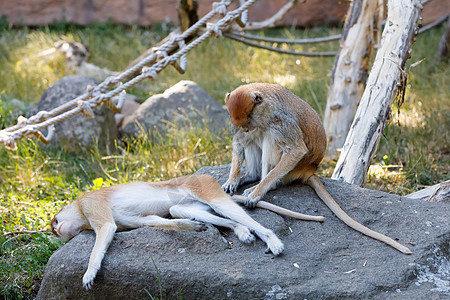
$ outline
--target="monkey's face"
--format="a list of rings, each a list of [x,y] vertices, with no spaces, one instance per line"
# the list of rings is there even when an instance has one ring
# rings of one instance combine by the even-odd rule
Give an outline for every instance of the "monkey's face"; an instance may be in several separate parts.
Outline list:
[[[51,225],[52,231],[57,237],[64,241],[68,241],[80,232],[80,230],[76,228],[72,222],[64,220],[60,220],[57,215],[52,221]]]
[[[51,221],[51,231],[59,238],[64,241],[68,241],[80,232],[82,227],[77,219],[76,215],[72,214],[67,208],[63,208]]]
[[[258,126],[258,122],[252,118],[254,112],[263,101],[263,99],[260,93],[255,91],[251,91],[244,86],[241,86],[234,91],[226,94],[225,101],[226,105],[232,122],[235,127],[240,128],[246,132],[254,131]]]

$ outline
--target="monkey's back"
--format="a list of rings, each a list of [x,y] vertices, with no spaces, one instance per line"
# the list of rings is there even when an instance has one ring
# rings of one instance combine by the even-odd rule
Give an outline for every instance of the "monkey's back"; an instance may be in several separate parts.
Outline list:
[[[271,96],[272,100],[280,103],[284,112],[291,115],[297,120],[303,135],[303,140],[307,147],[308,151],[303,158],[292,171],[285,176],[284,181],[289,182],[298,179],[306,180],[317,171],[317,169],[325,154],[327,141],[325,130],[318,114],[309,104],[286,88],[277,84],[259,83],[253,83],[251,87]],[[285,127],[286,134],[289,134],[289,127]]]

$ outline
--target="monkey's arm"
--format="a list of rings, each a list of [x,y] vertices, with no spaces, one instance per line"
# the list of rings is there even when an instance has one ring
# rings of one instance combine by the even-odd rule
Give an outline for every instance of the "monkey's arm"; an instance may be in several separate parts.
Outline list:
[[[280,160],[272,170],[263,178],[259,184],[255,186],[244,191],[243,195],[249,198],[245,205],[248,207],[255,207],[256,203],[270,190],[275,187],[278,181],[293,169],[308,151],[306,146],[302,140],[300,140],[295,148],[288,149],[286,152],[284,152]],[[275,151],[272,149],[263,149],[263,161],[264,159],[264,151]]]
[[[89,261],[87,270],[83,277],[83,287],[87,290],[91,289],[93,285],[93,282],[100,267],[105,254],[112,240],[117,229],[109,202],[106,195],[97,193],[95,198],[85,197],[81,206],[84,214],[85,215],[96,234],[96,239]]]
[[[317,175],[313,175],[308,179],[306,183],[312,187],[319,197],[330,209],[335,215],[347,225],[353,229],[362,233],[367,236],[383,242],[392,247],[405,254],[412,254],[411,250],[390,238],[380,233],[374,231],[357,222],[345,213],[326,190],[322,183]]]
[[[238,140],[236,136],[233,139],[233,145],[232,158],[230,174],[228,180],[222,185],[222,189],[226,192],[232,195],[236,192],[240,182],[241,171],[241,167],[244,159],[244,148]]]
[[[292,211],[287,209],[270,203],[265,201],[259,201],[256,205],[256,207],[268,210],[276,213],[282,215],[288,216],[296,219],[308,221],[313,221],[324,222],[325,218],[322,216],[314,216],[300,213]],[[232,199],[241,204],[245,204],[248,199],[246,197],[239,195],[233,195]]]
[[[87,290],[91,289],[93,285],[93,282],[100,267],[105,254],[113,238],[117,228],[117,226],[113,223],[108,222],[102,225],[99,229],[95,230],[96,234],[96,239],[89,261],[88,268],[86,272],[83,277],[83,287]]]

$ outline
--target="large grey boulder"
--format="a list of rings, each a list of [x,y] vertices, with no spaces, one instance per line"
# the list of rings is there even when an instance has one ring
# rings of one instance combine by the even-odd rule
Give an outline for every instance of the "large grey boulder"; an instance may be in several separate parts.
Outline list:
[[[147,299],[150,295],[162,299],[450,299],[450,248],[450,207],[448,203],[432,203],[409,199],[332,180],[323,180],[326,187],[343,209],[358,221],[407,245],[413,251],[413,255],[405,255],[380,242],[364,236],[348,227],[336,218],[308,186],[295,184],[269,192],[265,200],[299,212],[326,216],[326,221],[322,223],[299,221],[263,210],[257,209],[250,212],[254,218],[277,233],[285,244],[285,251],[279,258],[264,253],[265,245],[259,240],[249,245],[243,245],[230,231],[211,227],[205,232],[179,232],[150,228],[143,228],[127,232],[117,233],[108,251],[92,290],[85,292],[82,288],[82,277],[86,269],[95,237],[92,232],[83,232],[55,252],[48,263],[38,296],[39,299]],[[213,175],[222,184],[227,178],[229,166],[203,168],[197,173]]]
[[[92,150],[98,141],[98,146],[101,151],[113,151],[114,147],[114,143],[118,135],[113,112],[104,104],[93,109],[96,118],[89,119],[80,114],[59,123],[55,125],[55,136],[50,144],[54,145],[58,145],[67,151],[72,152],[83,152]],[[36,111],[49,111],[85,93],[88,85],[95,86],[98,84],[96,80],[90,77],[74,75],[65,77],[55,83],[44,92],[37,106]]]
[[[225,109],[201,87],[194,82],[190,81],[180,81],[162,94],[158,94],[149,98],[143,103],[139,107],[132,115],[125,116],[119,129],[120,133],[126,136],[137,137],[141,132],[143,128],[152,135],[164,134],[169,129],[167,123],[173,123],[179,125],[181,128],[192,123],[195,126],[207,126],[215,130],[224,127],[228,119],[228,116]]]

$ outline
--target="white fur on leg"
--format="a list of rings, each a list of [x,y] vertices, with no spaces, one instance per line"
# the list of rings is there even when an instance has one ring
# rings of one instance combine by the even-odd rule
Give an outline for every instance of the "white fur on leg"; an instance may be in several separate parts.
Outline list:
[[[272,230],[266,228],[257,222],[253,219],[237,204],[230,198],[226,198],[219,201],[212,201],[209,203],[214,210],[218,213],[236,222],[245,226],[254,231],[257,236],[261,238],[267,245],[270,251],[275,255],[279,255],[284,249],[284,245],[273,232]]]
[[[228,228],[233,229],[235,233],[241,241],[245,243],[249,243],[255,240],[254,234],[252,234],[247,226],[240,224],[233,220],[224,218],[213,214],[209,211],[210,207],[204,203],[195,202],[195,203],[176,205],[170,208],[170,212],[173,217],[178,218],[194,218],[195,220],[213,224],[214,225],[220,226]]]

